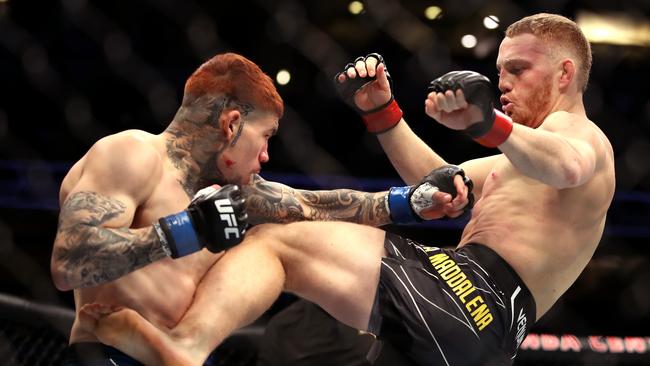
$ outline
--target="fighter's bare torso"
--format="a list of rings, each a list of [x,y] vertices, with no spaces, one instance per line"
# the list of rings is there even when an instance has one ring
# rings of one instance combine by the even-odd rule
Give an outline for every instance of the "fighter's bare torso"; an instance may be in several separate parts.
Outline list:
[[[545,313],[572,284],[590,260],[600,240],[604,229],[606,213],[614,193],[614,161],[612,147],[602,132],[591,122],[585,119],[583,123],[596,130],[593,147],[599,157],[594,174],[585,184],[573,188],[557,189],[526,176],[516,169],[504,155],[499,156],[485,180],[481,197],[474,208],[472,218],[463,232],[460,246],[472,242],[481,243],[493,249],[512,266],[529,288],[536,301],[538,318]]]
[[[220,255],[204,250],[192,255],[174,260],[168,258],[157,261],[111,282],[102,285],[74,290],[76,310],[86,303],[98,303],[129,307],[137,311],[144,317],[158,326],[171,328],[179,321],[191,303],[198,284],[204,275]],[[131,130],[122,133],[149,145],[158,152],[160,165],[155,167],[142,165],[142,169],[150,169],[159,171],[153,177],[157,180],[150,195],[136,209],[131,228],[139,228],[149,226],[162,216],[184,210],[191,201],[181,184],[179,178],[180,173],[167,158],[164,141],[162,135],[154,135],[140,131]],[[84,157],[75,164],[62,182],[60,198],[63,203],[71,190],[80,178],[86,162]],[[82,330],[75,321],[70,337],[70,343],[96,340],[94,336]]]

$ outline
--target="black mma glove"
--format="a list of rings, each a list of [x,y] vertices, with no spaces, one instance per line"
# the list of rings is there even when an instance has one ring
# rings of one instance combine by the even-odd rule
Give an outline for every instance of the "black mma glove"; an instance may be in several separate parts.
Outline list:
[[[365,111],[358,108],[354,102],[354,97],[356,93],[361,87],[370,82],[376,80],[376,76],[370,77],[369,76],[361,77],[357,74],[357,77],[352,79],[347,77],[347,69],[354,68],[357,61],[365,61],[372,56],[378,60],[377,64],[382,63],[387,66],[382,56],[377,53],[371,53],[364,57],[359,57],[352,63],[346,64],[342,72],[337,73],[334,80],[337,91],[343,100],[354,108],[361,116],[366,127],[369,132],[377,134],[388,131],[397,125],[402,117],[402,112],[394,98],[393,91],[393,83],[386,66],[385,70],[387,78],[389,82],[391,94],[390,99],[384,104],[370,110]],[[340,75],[345,75],[346,81],[342,83],[338,80]]]
[[[173,258],[181,257],[198,251],[205,247],[213,253],[219,252],[235,246],[243,240],[246,229],[248,217],[244,210],[245,201],[237,185],[227,185],[220,188],[212,187],[205,188],[198,192],[186,210],[159,219],[158,223],[154,224],[155,229],[164,248],[168,249],[168,254]]]
[[[483,114],[483,120],[471,125],[463,131],[479,143],[487,147],[496,147],[504,142],[511,133],[513,126],[512,120],[507,116],[494,108],[494,97],[491,84],[488,78],[481,74],[471,71],[452,71],[432,81],[428,89],[429,92],[436,92],[443,93],[448,90],[456,91],[461,88],[467,102],[477,106]]]
[[[433,199],[433,194],[439,191],[451,194],[453,200],[456,196],[456,189],[454,183],[454,179],[457,174],[462,176],[465,184],[468,188],[468,203],[463,210],[466,211],[472,208],[474,203],[474,196],[472,192],[473,186],[473,182],[468,178],[460,167],[453,165],[446,165],[432,171],[420,181],[417,185],[401,187],[392,187],[389,192],[388,199],[388,207],[391,219],[395,223],[402,224],[419,222],[423,220],[428,220],[441,217],[442,213],[439,209],[435,209],[436,202]]]

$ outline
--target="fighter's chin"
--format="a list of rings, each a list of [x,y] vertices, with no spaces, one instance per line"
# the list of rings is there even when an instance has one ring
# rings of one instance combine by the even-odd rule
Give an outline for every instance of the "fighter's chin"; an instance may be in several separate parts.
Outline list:
[[[515,122],[523,125],[527,125],[527,121],[529,120],[529,116],[522,115],[522,114],[513,109],[510,109],[505,112],[508,117],[509,117]]]
[[[249,175],[242,178],[242,180],[241,184],[244,185],[249,185],[253,183],[255,179],[255,177],[258,173],[259,172],[254,172]]]
[[[529,116],[520,116],[515,113],[511,114],[513,115],[509,115],[513,122],[515,122],[521,125],[535,129],[541,125],[541,121],[539,121],[536,119]]]
[[[240,185],[250,185],[252,181],[252,176],[250,175],[246,176],[243,176],[237,183]]]

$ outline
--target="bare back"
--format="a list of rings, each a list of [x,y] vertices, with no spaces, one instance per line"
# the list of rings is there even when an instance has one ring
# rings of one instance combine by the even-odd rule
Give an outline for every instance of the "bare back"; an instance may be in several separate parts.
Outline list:
[[[145,266],[118,279],[101,285],[74,290],[75,303],[77,310],[84,304],[92,302],[132,308],[157,326],[170,328],[176,325],[192,302],[197,285],[210,267],[221,256],[204,250],[189,256],[174,260],[166,258]],[[178,172],[166,156],[164,138],[160,135],[153,135],[142,131],[130,130],[111,136],[99,141],[93,148],[107,143],[122,144],[125,150],[136,144],[148,146],[160,155],[155,164],[143,164],[142,169],[149,169],[153,172],[150,179],[152,186],[149,192],[135,208],[130,228],[141,228],[149,226],[163,216],[186,209],[190,199],[179,182]],[[85,166],[98,163],[87,160],[93,156],[90,152],[74,165],[63,181],[60,195],[61,205],[76,188],[84,175]],[[93,335],[82,330],[77,319],[73,326],[70,338],[71,343],[96,340]],[[126,185],[132,184],[127,179],[119,183]],[[109,176],[104,179],[121,179]],[[136,153],[131,159],[139,159]]]
[[[604,229],[606,214],[614,193],[614,161],[612,148],[605,136],[593,123],[585,119],[586,128],[595,128],[596,141],[594,148],[598,157],[594,174],[586,183],[573,188],[557,189],[526,176],[516,169],[506,156],[500,155],[484,182],[482,196],[474,208],[472,217],[463,233],[460,246],[472,242],[481,243],[493,249],[511,265],[530,289],[537,303],[537,318],[541,317],[572,284],[590,260],[601,238]]]

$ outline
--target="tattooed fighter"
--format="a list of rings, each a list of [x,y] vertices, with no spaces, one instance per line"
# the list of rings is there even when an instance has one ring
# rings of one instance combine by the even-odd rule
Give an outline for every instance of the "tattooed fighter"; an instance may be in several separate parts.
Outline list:
[[[79,310],[87,303],[102,303],[113,309],[125,307],[134,309],[150,322],[164,329],[174,327],[184,316],[191,303],[229,301],[234,305],[237,300],[219,296],[219,286],[234,279],[224,278],[219,260],[226,249],[242,241],[247,221],[238,185],[248,185],[248,210],[253,222],[256,214],[275,217],[277,222],[309,219],[342,220],[378,226],[389,222],[385,193],[372,194],[342,190],[330,192],[301,192],[279,184],[262,180],[257,174],[269,158],[267,150],[268,139],[277,132],[283,111],[283,103],[272,82],[254,63],[237,54],[222,54],[214,57],[197,69],[187,80],[181,107],[165,131],[156,135],[137,130],[128,130],[101,139],[74,165],[62,182],[60,193],[61,209],[51,262],[52,277],[59,290],[73,290],[77,315],[70,336],[70,345],[66,351],[64,365],[91,364],[95,365],[134,364],[134,360],[115,349],[100,343],[94,335],[79,325]],[[445,170],[431,175],[420,185],[401,192],[404,199],[395,211],[416,209],[417,217],[458,216],[466,203],[467,189],[458,170]],[[222,314],[203,314],[220,322]],[[253,304],[253,308],[266,309],[270,303]],[[211,184],[230,184],[220,189]],[[249,270],[253,276],[256,269],[252,266]],[[270,200],[274,205],[263,205]]]
[[[146,357],[145,348],[154,348],[172,364],[200,364],[211,348],[205,346],[209,337],[217,345],[231,329],[232,318],[246,315],[247,299],[266,296],[282,287],[316,303],[340,321],[359,329],[364,329],[389,342],[418,365],[510,365],[529,329],[575,281],[594,254],[603,233],[607,211],[615,190],[614,153],[607,137],[586,115],[583,99],[591,64],[591,50],[588,42],[574,21],[555,14],[535,14],[510,24],[500,45],[496,65],[499,72],[498,88],[505,114],[493,109],[494,89],[487,77],[471,71],[452,71],[432,81],[425,103],[425,112],[446,127],[462,131],[483,145],[501,150],[501,154],[467,161],[461,165],[476,184],[477,203],[455,251],[424,245],[366,226],[343,223],[298,222],[286,225],[258,225],[249,232],[245,241],[225,254],[224,262],[243,252],[257,253],[270,247],[278,260],[264,263],[264,271],[274,264],[281,274],[259,277],[223,294],[240,300],[228,323],[206,323],[200,314],[224,312],[219,303],[196,303],[171,333],[141,321],[137,313],[125,308],[97,320],[96,334],[107,343],[122,347],[148,363],[161,364],[160,360]],[[393,97],[382,56],[372,54],[346,66],[338,78],[340,86],[347,85],[369,131],[376,133],[385,151],[404,180],[413,183],[430,170],[447,162],[415,135],[402,118],[402,113]],[[234,266],[233,277],[246,275],[250,266]],[[133,327],[128,339],[118,333],[130,321]],[[133,339],[145,340],[133,346]],[[175,362],[182,356],[191,360]]]

